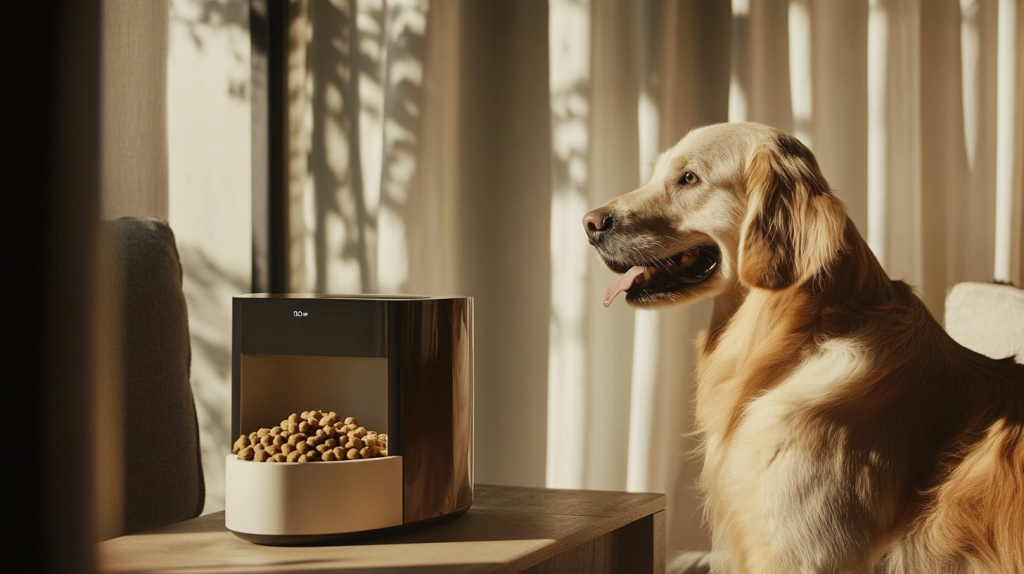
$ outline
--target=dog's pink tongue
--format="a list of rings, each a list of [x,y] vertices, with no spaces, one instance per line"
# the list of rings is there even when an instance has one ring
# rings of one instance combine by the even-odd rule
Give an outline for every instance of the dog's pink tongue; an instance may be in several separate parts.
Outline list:
[[[618,293],[625,291],[632,287],[637,277],[644,273],[645,268],[641,266],[634,266],[619,278],[609,283],[606,288],[606,292],[603,303],[606,308],[610,306]]]

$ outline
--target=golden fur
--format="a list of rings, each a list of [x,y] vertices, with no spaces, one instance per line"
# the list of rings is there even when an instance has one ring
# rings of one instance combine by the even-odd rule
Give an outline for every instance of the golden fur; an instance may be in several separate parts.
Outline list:
[[[889,279],[829,188],[812,154],[796,138],[758,124],[723,124],[696,129],[659,159],[651,183],[588,214],[592,241],[612,269],[654,264],[681,250],[713,241],[720,251],[720,264],[712,277],[669,293],[629,292],[629,302],[640,307],[677,304],[707,295],[716,298],[712,324],[698,343],[696,421],[703,440],[704,467],[701,478],[713,543],[715,573],[1024,573],[1024,366],[985,357],[953,342],[906,283]],[[687,184],[687,172],[696,174],[697,183]]]

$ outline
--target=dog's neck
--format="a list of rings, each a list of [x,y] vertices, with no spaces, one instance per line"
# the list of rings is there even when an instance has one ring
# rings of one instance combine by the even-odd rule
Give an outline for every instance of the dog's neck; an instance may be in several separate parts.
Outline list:
[[[736,281],[729,289],[713,298],[713,306],[711,319],[709,327],[709,332],[714,336],[721,331],[743,303],[750,289]]]
[[[779,325],[783,323],[782,318],[790,316],[793,307],[801,307],[805,316],[816,317],[827,307],[852,305],[856,307],[880,305],[894,296],[893,284],[852,222],[847,218],[842,247],[827,269],[823,269],[811,280],[779,290],[752,289],[737,280],[731,287],[714,297],[712,315],[708,331],[706,351],[710,351],[716,347],[718,341],[736,321],[735,317],[749,300],[762,318],[761,325]],[[777,320],[762,314],[779,314]]]

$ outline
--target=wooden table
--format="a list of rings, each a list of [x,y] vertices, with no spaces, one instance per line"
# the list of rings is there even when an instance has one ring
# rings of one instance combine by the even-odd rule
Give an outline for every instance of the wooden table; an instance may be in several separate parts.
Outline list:
[[[665,572],[665,495],[476,485],[474,504],[467,514],[451,522],[421,531],[352,545],[297,547],[268,547],[243,542],[225,529],[223,511],[154,530],[105,541],[97,545],[101,573],[238,574],[279,572],[317,574],[353,572],[372,574],[447,574],[486,573],[575,574]]]

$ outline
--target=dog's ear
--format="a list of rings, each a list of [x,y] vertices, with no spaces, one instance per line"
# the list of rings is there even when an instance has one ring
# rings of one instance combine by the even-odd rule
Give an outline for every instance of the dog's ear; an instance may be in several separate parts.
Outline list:
[[[768,289],[781,289],[807,280],[828,266],[841,247],[846,218],[842,204],[832,193],[811,152],[797,139],[788,135],[781,135],[762,145],[754,154],[746,171],[747,212],[741,230],[738,269],[740,280],[748,285]]]

